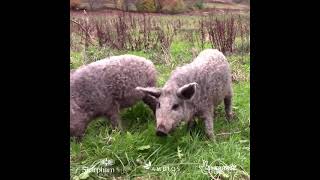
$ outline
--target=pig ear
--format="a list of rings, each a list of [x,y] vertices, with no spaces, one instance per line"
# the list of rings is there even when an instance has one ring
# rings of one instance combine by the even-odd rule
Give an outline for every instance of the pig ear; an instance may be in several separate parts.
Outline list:
[[[199,85],[195,82],[191,83],[185,85],[181,87],[177,90],[177,95],[179,98],[187,100],[187,99],[191,99],[195,93],[197,88]]]
[[[148,94],[157,98],[160,97],[161,93],[161,89],[160,88],[152,87],[136,87],[136,90],[144,92]]]

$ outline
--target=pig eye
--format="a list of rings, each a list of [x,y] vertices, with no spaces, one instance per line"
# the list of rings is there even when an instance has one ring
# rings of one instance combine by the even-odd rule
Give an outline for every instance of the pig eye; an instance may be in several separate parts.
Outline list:
[[[177,110],[179,106],[178,104],[174,104],[172,107],[172,110]]]
[[[161,103],[157,102],[156,108],[160,108],[160,104]]]

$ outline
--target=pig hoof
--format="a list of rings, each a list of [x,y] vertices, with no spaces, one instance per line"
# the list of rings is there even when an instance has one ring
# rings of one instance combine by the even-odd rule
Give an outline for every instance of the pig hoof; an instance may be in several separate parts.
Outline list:
[[[83,137],[83,135],[79,135],[81,136],[76,136],[75,139],[75,143],[80,143],[82,141]]]
[[[216,143],[217,142],[215,137],[214,137],[210,140],[214,143]]]
[[[214,143],[216,143],[216,138],[217,137],[213,136],[210,138],[210,142],[211,141]]]
[[[234,118],[234,113],[229,113],[227,114],[226,115],[226,120],[229,122],[233,120]]]
[[[187,132],[191,133],[189,134],[192,135],[192,131],[194,131],[195,130],[197,125],[197,121],[189,121],[187,125]]]
[[[112,131],[118,131],[122,132],[123,130],[122,126],[116,125],[118,126],[114,126],[110,129],[112,129]]]
[[[214,135],[212,134],[208,134],[206,135],[209,140],[215,143],[216,143],[216,139]]]

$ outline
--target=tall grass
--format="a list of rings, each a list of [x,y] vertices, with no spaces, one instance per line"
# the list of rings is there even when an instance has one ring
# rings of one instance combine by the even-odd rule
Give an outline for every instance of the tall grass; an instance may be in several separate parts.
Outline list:
[[[239,16],[238,18],[233,14],[222,17],[212,15],[196,19],[187,19],[177,16],[171,19],[147,15],[140,15],[124,12],[111,17],[94,17],[88,16],[75,18],[72,20],[71,29],[72,38],[77,36],[81,37],[80,41],[87,47],[92,44],[97,44],[101,47],[106,47],[117,50],[144,51],[150,51],[154,50],[166,53],[175,39],[179,39],[183,41],[189,40],[194,46],[200,46],[201,49],[204,49],[208,43],[214,48],[218,49],[224,53],[230,52],[231,53],[237,48],[238,51],[248,51],[250,46],[244,46],[249,44],[249,30],[248,22]],[[236,38],[239,38],[239,45],[236,44]],[[190,24],[194,25],[190,28],[185,28]]]

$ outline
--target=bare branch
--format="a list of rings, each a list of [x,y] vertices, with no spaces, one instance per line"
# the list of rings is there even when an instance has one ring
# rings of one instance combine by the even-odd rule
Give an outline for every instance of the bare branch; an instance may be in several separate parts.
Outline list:
[[[78,22],[74,20],[70,19],[70,21],[76,24],[85,32],[87,37],[89,37],[89,41],[92,45],[91,39],[92,41],[92,38],[89,32]]]

